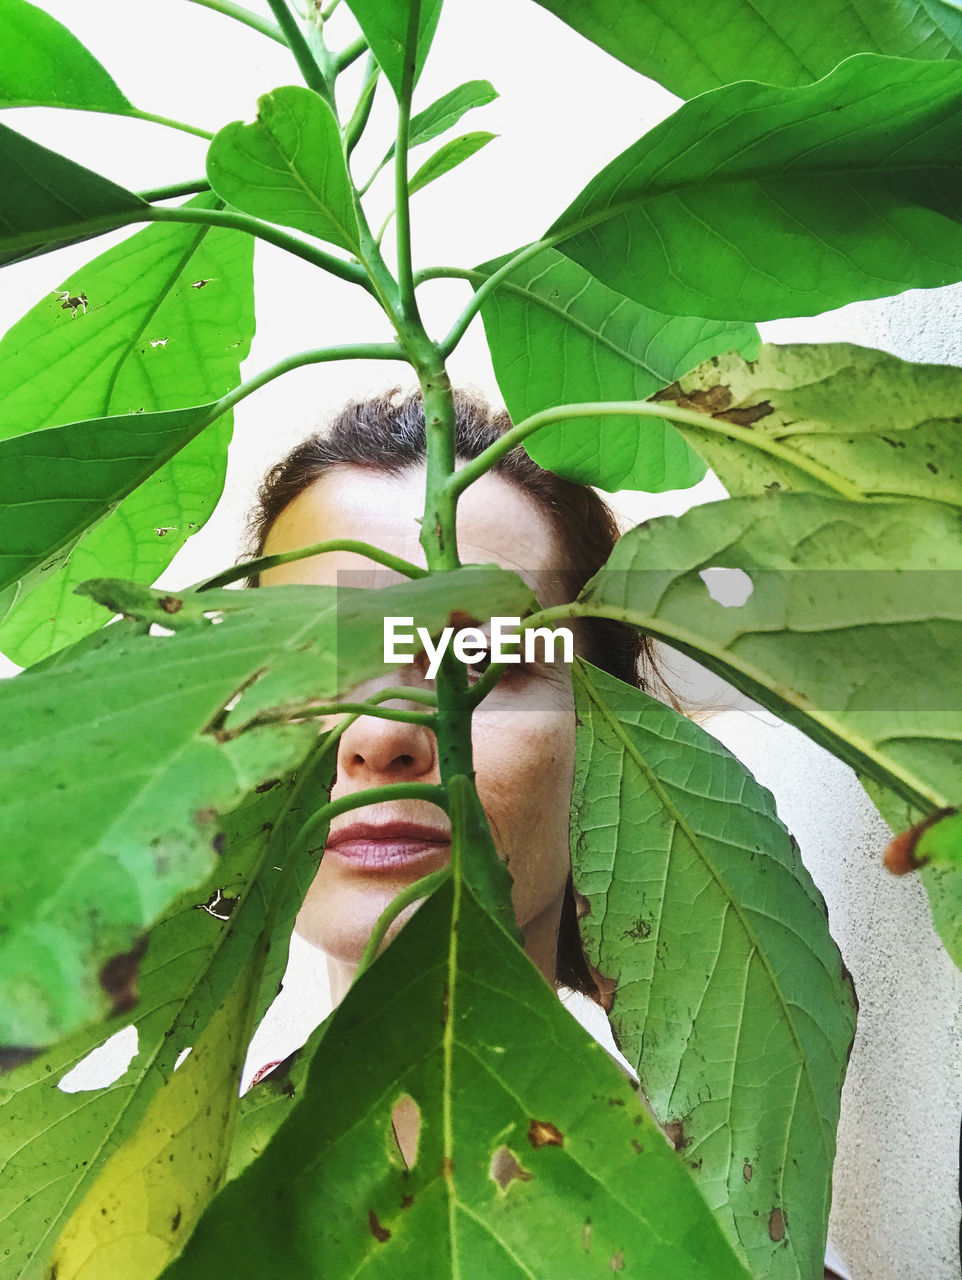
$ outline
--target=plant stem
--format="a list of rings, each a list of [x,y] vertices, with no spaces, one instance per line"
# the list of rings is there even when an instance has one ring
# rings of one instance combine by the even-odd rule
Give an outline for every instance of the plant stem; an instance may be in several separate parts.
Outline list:
[[[141,120],[162,125],[209,141],[214,137],[214,133],[203,129],[197,126],[162,115],[148,112],[133,108],[121,113],[116,113]]]
[[[321,16],[322,22],[327,22],[336,10],[341,0],[332,0],[329,6],[322,12]]]
[[[344,131],[344,146],[345,158],[349,160],[366,127],[373,105],[380,69],[373,55],[369,55],[364,80],[355,109]],[[358,192],[358,197],[364,194],[365,189]]]
[[[169,209],[152,206],[146,210],[133,216],[127,215],[122,222],[113,225],[122,225],[126,222],[143,221],[193,222],[226,227],[248,232],[351,283],[357,284],[371,292],[371,286],[367,273],[358,265],[339,258],[282,230],[273,224],[233,210],[208,210],[185,206]],[[69,233],[71,237],[76,236],[78,229],[72,228]]]
[[[525,246],[493,273],[477,288],[466,306],[456,320],[447,336],[441,344],[441,350],[446,359],[460,342],[472,320],[479,311],[484,301],[500,282],[525,261],[552,245],[552,239],[544,239]],[[441,269],[433,269],[430,275],[422,273],[419,279],[441,278]]]
[[[214,10],[237,21],[282,44],[287,43],[279,27],[257,14],[230,0],[189,0],[189,2]]]
[[[294,354],[275,363],[228,393],[212,406],[209,422],[231,409],[248,396],[282,375],[295,369],[311,364],[328,362],[340,359],[404,359],[404,353],[394,344],[360,344],[311,350]]]
[[[406,41],[406,49],[398,111],[398,121],[395,160],[395,207],[398,283],[402,308],[405,316],[410,322],[420,325],[413,275],[408,180],[408,151],[412,94],[416,68],[417,43],[422,0],[410,0]]]
[[[374,926],[360,958],[353,980],[355,982],[369,969],[377,957],[389,928],[400,913],[411,904],[427,897],[450,877],[451,867],[444,867],[421,878],[397,894],[381,913]]]
[[[262,556],[232,567],[188,589],[197,592],[225,587],[231,583],[278,566],[332,551],[354,552],[413,579],[427,576],[426,570],[362,541],[347,539],[336,539],[316,543],[293,551]]]
[[[218,742],[229,741],[254,728],[272,724],[286,724],[291,722],[335,716],[341,713],[351,713],[352,720],[365,715],[387,720],[415,724],[432,730],[435,718],[434,713],[425,713],[384,707],[364,702],[342,702],[320,703],[304,702],[279,706],[257,714],[233,729],[219,732]]]
[[[198,194],[210,191],[210,185],[206,178],[194,180],[148,190],[137,193],[140,199],[148,203]]]
[[[774,440],[767,438],[752,430],[708,415],[670,405],[665,402],[639,401],[609,401],[558,406],[532,415],[511,429],[448,480],[448,487],[454,494],[459,494],[488,470],[502,456],[542,427],[564,420],[603,416],[633,416],[664,419],[737,440],[791,465],[851,501],[866,501],[866,495],[845,479],[816,461],[809,459]]]
[[[335,109],[333,85],[319,63],[297,21],[284,0],[267,0],[285,40],[294,56],[306,84],[328,102],[332,109]]]
[[[443,786],[426,783],[396,783],[371,788],[342,797],[325,805],[310,817],[300,830],[290,852],[292,859],[303,853],[313,835],[328,824],[333,818],[351,810],[373,804],[395,800],[412,799],[425,800],[447,810],[447,794]]]
[[[354,41],[334,56],[333,63],[335,74],[338,75],[350,66],[369,48],[366,38],[361,36]]]

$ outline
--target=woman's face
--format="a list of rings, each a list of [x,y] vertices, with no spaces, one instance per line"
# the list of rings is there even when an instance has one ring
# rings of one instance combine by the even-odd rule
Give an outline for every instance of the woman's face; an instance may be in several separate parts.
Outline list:
[[[478,791],[499,853],[513,876],[513,902],[528,954],[549,980],[553,980],[558,923],[569,868],[568,815],[574,765],[574,709],[569,669],[560,662],[511,667],[474,714],[472,736]],[[346,969],[356,964],[381,909],[405,886],[449,861],[447,814],[427,802],[401,800],[366,806],[334,818],[321,866],[298,914],[297,932]],[[327,473],[288,505],[271,529],[264,551],[274,553],[333,538],[360,538],[415,563],[425,563],[418,541],[424,489],[424,468],[411,468],[399,477],[343,465]],[[561,595],[541,586],[561,562],[552,531],[536,506],[518,489],[498,476],[486,475],[465,492],[458,509],[458,545],[463,563],[494,563],[521,573],[549,603],[560,603]],[[398,782],[439,782],[435,736],[422,726],[361,716],[341,736],[332,798],[341,798],[366,788]],[[262,575],[265,584],[302,583],[338,585],[338,573],[350,569],[350,585],[386,585],[388,574],[358,555],[337,552],[281,566]],[[351,696],[360,700],[379,688],[403,684],[426,686],[422,661],[360,686]]]

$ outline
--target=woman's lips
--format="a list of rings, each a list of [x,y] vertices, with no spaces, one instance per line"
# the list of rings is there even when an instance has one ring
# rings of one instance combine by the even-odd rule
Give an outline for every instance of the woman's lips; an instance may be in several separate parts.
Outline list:
[[[358,869],[376,871],[402,869],[423,869],[422,873],[439,868],[449,862],[450,834],[432,827],[404,822],[393,822],[384,824],[362,823],[353,824],[331,833],[327,841],[325,853],[331,853]]]

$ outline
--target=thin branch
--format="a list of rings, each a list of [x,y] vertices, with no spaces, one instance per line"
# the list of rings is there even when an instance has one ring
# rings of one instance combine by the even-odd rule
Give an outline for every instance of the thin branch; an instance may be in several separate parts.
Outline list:
[[[420,325],[413,276],[409,199],[408,163],[411,105],[415,75],[421,0],[410,0],[403,72],[398,108],[398,120],[395,162],[395,206],[398,283],[403,312],[406,318]]]
[[[332,551],[353,552],[413,579],[427,576],[427,570],[362,541],[347,539],[336,539],[319,542],[293,551],[262,556],[232,567],[188,589],[197,592],[225,587],[231,583],[278,566]]]
[[[357,284],[371,292],[372,288],[368,275],[359,264],[346,261],[290,234],[271,223],[231,210],[207,210],[190,206],[181,206],[172,209],[152,207],[141,214],[126,214],[122,222],[115,222],[114,226],[136,221],[198,222],[245,231],[313,264],[351,283]],[[77,228],[71,228],[70,237],[77,235]]]
[[[306,821],[292,845],[289,856],[293,859],[303,853],[313,836],[336,816],[354,809],[381,802],[409,799],[424,800],[446,810],[448,800],[445,788],[439,784],[419,783],[396,783],[367,789],[344,796],[323,806]]]
[[[141,200],[149,203],[204,193],[210,191],[210,185],[206,178],[202,178],[136,193]]]
[[[344,147],[345,157],[349,160],[362,135],[370,116],[380,72],[380,67],[373,55],[369,55],[364,79],[355,109],[344,131]],[[362,196],[367,188],[358,191],[358,196]]]
[[[145,121],[162,125],[209,141],[214,137],[214,133],[188,123],[162,115],[151,113],[134,108],[119,114]]]
[[[360,958],[353,980],[354,983],[370,968],[378,955],[388,930],[400,913],[410,905],[429,896],[451,876],[451,866],[446,866],[421,878],[398,893],[382,911],[374,926]]]
[[[298,368],[313,364],[352,359],[386,359],[405,360],[405,355],[400,347],[392,343],[377,344],[357,344],[315,349],[293,354],[273,364],[229,392],[212,406],[210,421],[228,411],[251,394],[281,376]]]
[[[616,401],[563,405],[534,414],[514,427],[448,479],[447,483],[451,494],[458,495],[483,474],[502,456],[542,427],[565,420],[604,416],[632,416],[664,419],[737,440],[793,466],[851,501],[866,501],[865,494],[829,468],[747,428],[704,414],[670,405],[666,402],[647,401]]]
[[[300,722],[349,712],[353,717],[368,716],[397,722],[410,723],[433,730],[435,715],[431,713],[408,711],[381,706],[365,702],[337,702],[319,703],[315,702],[303,702],[277,706],[256,714],[235,728],[228,731],[218,731],[218,742],[229,741],[252,729],[267,725]]]
[[[369,47],[365,36],[360,36],[333,57],[334,72],[337,76],[355,62]]]
[[[189,2],[214,10],[237,21],[282,44],[287,43],[280,28],[261,16],[230,0],[189,0]]]
[[[306,84],[324,98],[334,110],[334,96],[333,87],[315,57],[306,38],[297,21],[284,0],[267,0],[285,40],[294,56]]]
[[[520,250],[491,275],[477,288],[472,297],[457,319],[441,345],[442,354],[447,358],[458,345],[471,322],[479,311],[484,301],[497,286],[521,264],[554,243],[552,239],[548,238],[532,243]],[[430,276],[421,273],[421,279],[432,278],[441,278],[440,273],[441,269],[434,269]]]

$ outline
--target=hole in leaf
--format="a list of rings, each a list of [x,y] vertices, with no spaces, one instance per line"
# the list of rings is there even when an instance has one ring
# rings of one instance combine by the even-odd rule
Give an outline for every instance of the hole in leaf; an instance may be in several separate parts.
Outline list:
[[[150,624],[149,631],[149,635],[153,637],[170,637],[175,635],[175,631],[165,627],[160,624],[155,622]]]
[[[396,1100],[391,1113],[391,1138],[400,1154],[405,1166],[409,1170],[415,1166],[417,1160],[421,1121],[421,1114],[417,1102],[408,1094],[403,1094]]]
[[[531,1173],[522,1167],[517,1158],[508,1146],[503,1144],[497,1148],[493,1154],[489,1170],[489,1175],[498,1186],[502,1192],[506,1191],[509,1185],[515,1180],[523,1182],[530,1181],[532,1177]]]
[[[60,1079],[57,1087],[66,1094],[93,1090],[110,1086],[125,1075],[138,1051],[138,1030],[132,1023],[117,1032],[88,1054]]]
[[[180,1051],[174,1063],[174,1071],[176,1071],[190,1055],[192,1051],[192,1046],[189,1046]]]
[[[716,602],[726,607],[742,607],[754,592],[754,585],[750,577],[744,570],[736,568],[713,567],[700,571],[699,575],[707,588],[709,596]]]

